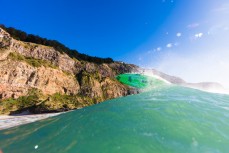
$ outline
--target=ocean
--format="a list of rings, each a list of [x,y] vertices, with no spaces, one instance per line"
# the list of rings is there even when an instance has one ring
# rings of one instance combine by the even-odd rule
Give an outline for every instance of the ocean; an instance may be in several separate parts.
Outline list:
[[[98,153],[229,153],[229,95],[209,93],[189,88],[173,85],[159,85],[137,95],[132,95],[111,100],[95,105],[66,113],[61,115],[42,120],[32,123],[0,131],[0,147],[4,153]]]

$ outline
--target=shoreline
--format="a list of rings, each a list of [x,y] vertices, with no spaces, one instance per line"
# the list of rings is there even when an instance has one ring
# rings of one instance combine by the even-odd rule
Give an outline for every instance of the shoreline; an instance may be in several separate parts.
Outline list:
[[[30,123],[40,120],[55,116],[59,115],[65,112],[61,112],[59,113],[54,113],[38,114],[26,114],[10,115],[0,115],[0,130],[8,129],[14,127],[21,125]]]

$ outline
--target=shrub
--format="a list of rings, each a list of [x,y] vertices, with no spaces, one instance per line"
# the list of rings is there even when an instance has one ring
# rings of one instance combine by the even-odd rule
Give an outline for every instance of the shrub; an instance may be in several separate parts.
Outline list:
[[[27,42],[30,42],[43,45],[52,47],[54,48],[61,53],[65,53],[71,57],[71,58],[75,58],[78,60],[82,60],[99,64],[106,63],[110,63],[114,62],[112,58],[103,58],[95,57],[80,53],[76,50],[69,49],[69,48],[59,42],[55,40],[49,40],[45,38],[43,38],[39,36],[25,33],[24,31],[18,30],[12,27],[5,27],[4,25],[0,25],[0,27],[6,31],[15,39]]]

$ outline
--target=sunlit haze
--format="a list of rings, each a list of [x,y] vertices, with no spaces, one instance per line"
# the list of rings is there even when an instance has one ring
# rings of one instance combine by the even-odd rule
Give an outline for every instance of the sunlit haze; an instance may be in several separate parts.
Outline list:
[[[138,62],[141,66],[150,68],[152,67],[172,75],[178,76],[190,82],[203,82],[212,81],[220,83],[225,87],[229,87],[229,45],[228,41],[229,39],[229,20],[226,19],[229,17],[229,2],[225,1],[197,1],[199,2],[193,1],[188,2],[186,0],[183,4],[179,3],[179,7],[175,8],[172,15],[167,19],[162,27],[158,30],[158,34],[150,39],[146,45],[137,50],[138,54]]]

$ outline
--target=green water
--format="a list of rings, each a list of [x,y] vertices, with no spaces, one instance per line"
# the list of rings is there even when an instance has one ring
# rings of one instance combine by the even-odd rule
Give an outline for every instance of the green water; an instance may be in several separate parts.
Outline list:
[[[148,76],[144,75],[136,74],[128,73],[130,74],[126,73],[128,74],[122,74],[117,76],[116,79],[117,79],[122,83],[133,87],[140,88],[148,88],[157,87],[165,84],[164,82],[153,77]]]
[[[16,127],[6,130],[0,131],[0,147],[4,153],[56,153],[60,152],[79,153],[229,153],[229,96],[225,95],[208,93],[192,89],[176,86],[164,86],[155,88],[149,91],[139,94],[111,100],[89,107],[67,113],[44,120],[29,124]],[[34,149],[37,144],[38,148]]]

